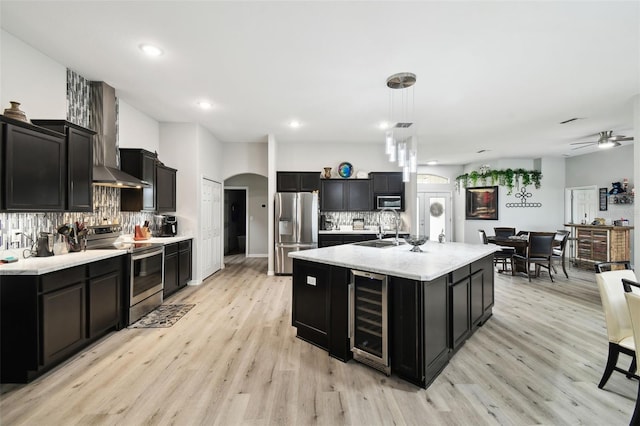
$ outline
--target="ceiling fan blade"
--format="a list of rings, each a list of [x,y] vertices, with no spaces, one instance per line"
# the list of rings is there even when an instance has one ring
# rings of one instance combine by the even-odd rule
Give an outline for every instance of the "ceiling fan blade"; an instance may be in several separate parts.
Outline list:
[[[573,150],[581,149],[587,147],[588,147],[588,145],[582,145],[584,146],[580,146],[570,149]]]
[[[613,141],[618,141],[616,142],[623,141],[630,141],[634,140],[634,137],[630,136],[627,136],[618,135],[608,138],[608,140]]]
[[[595,144],[598,142],[594,142],[590,141],[592,142],[574,142],[569,144],[572,145],[576,145],[591,144]]]

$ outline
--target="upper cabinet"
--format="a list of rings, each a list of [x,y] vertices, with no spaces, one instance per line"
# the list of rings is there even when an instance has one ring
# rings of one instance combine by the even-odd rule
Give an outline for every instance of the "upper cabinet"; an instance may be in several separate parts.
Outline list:
[[[87,129],[65,120],[32,120],[33,124],[61,133],[65,134],[66,138],[66,158],[67,162],[66,187],[66,210],[70,211],[85,212],[89,212],[93,211],[93,193],[92,189],[93,171],[93,138],[96,133],[91,130]]]
[[[373,172],[369,174],[373,184],[373,192],[377,194],[397,194],[404,193],[404,184],[402,180],[402,172]]]
[[[320,172],[277,172],[277,192],[310,192],[320,190]]]
[[[404,204],[405,186],[402,180],[402,172],[371,172],[369,175],[372,182],[372,200],[374,208],[378,206],[377,199],[378,196],[400,196],[400,211],[404,211]]]
[[[66,206],[66,185],[67,179],[66,142],[65,135],[37,126],[24,122],[0,116],[1,129],[0,146],[2,171],[1,198],[1,207],[4,211],[23,212],[64,211]]]
[[[139,189],[121,189],[121,211],[176,212],[176,170],[167,167],[159,163],[156,154],[142,149],[120,149],[121,170],[126,172],[148,183],[150,187]]]
[[[177,170],[158,164],[156,166],[156,203],[158,212],[176,212],[176,178]]]
[[[372,210],[371,183],[370,179],[325,179],[321,180],[320,201],[322,211],[367,211]]]

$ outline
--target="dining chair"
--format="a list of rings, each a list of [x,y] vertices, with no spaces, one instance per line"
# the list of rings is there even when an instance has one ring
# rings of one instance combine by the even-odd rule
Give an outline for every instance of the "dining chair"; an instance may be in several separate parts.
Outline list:
[[[638,287],[640,287],[639,283],[633,283],[629,280],[623,279],[623,283],[626,285],[625,290],[625,297],[630,317],[634,340],[636,342],[640,342],[640,294],[632,292],[631,285]],[[629,425],[640,425],[640,385],[639,383],[634,411]]]
[[[507,260],[511,265],[511,258],[515,252],[515,248],[509,247],[499,246],[501,251],[494,252],[494,258],[493,262],[496,267],[500,262],[502,265],[502,271],[507,271]],[[480,239],[483,244],[488,244],[486,233],[483,229],[478,229]]]
[[[516,234],[515,228],[509,227],[494,227],[494,233],[497,238],[506,238],[512,236]]]
[[[602,389],[614,370],[625,374],[627,378],[637,377],[636,373],[636,353],[630,316],[626,304],[622,282],[623,279],[636,281],[636,277],[633,271],[629,269],[607,271],[596,273],[596,282],[598,286],[604,313],[609,344],[608,355],[604,373],[598,385]],[[632,361],[628,370],[616,366],[620,353],[630,356]]]
[[[569,235],[569,231],[560,230],[556,232],[554,239],[554,245],[552,251],[552,267],[555,273],[557,273],[554,266],[553,267],[553,262],[557,262],[561,264],[564,273],[567,279],[569,278],[566,270],[565,261],[565,250]]]
[[[548,269],[551,281],[553,282],[551,263],[551,259],[553,251],[553,244],[555,233],[551,232],[529,232],[528,245],[526,253],[522,254],[516,253],[512,256],[512,271],[515,271],[515,266],[519,263],[524,264],[529,282],[531,281],[531,264],[535,264],[535,277],[539,276],[540,266]]]

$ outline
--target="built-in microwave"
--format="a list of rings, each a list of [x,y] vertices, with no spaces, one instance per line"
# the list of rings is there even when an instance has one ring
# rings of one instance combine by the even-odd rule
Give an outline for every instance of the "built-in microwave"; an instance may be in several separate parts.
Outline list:
[[[401,195],[377,195],[376,198],[376,209],[380,209],[387,208],[393,209],[402,210],[402,199]]]

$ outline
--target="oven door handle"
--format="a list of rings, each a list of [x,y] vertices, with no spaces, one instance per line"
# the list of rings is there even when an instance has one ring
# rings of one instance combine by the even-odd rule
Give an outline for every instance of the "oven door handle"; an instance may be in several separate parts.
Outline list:
[[[164,247],[160,247],[162,248],[151,251],[143,253],[137,254],[132,254],[132,259],[133,261],[142,259],[158,255],[159,254],[164,254]]]

